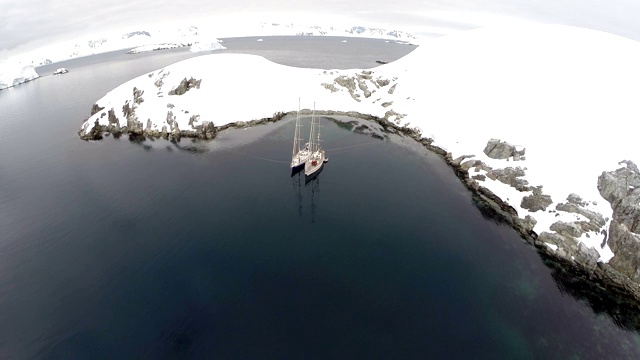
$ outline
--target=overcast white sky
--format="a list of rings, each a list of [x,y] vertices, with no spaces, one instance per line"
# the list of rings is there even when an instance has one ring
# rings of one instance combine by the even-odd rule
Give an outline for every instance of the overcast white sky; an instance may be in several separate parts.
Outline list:
[[[474,28],[518,19],[580,26],[610,32],[640,41],[640,0],[363,0],[359,1],[339,0],[170,0],[82,0],[70,1],[48,0],[0,0],[0,60],[14,53],[29,50],[60,41],[72,40],[88,34],[99,34],[117,28],[141,29],[146,24],[170,21],[182,21],[197,17],[212,16],[218,22],[229,14],[262,14],[265,19],[272,13],[280,13],[280,20],[290,12],[293,24],[317,20],[323,25],[334,19],[331,14],[345,21],[353,21],[353,25],[375,25],[422,34],[444,33],[450,30]],[[313,20],[292,13],[315,14]]]

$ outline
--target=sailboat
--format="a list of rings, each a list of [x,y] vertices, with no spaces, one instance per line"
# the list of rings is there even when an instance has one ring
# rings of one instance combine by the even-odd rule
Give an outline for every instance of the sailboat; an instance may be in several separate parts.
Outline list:
[[[301,142],[302,140],[300,132],[301,125],[300,120],[300,98],[299,101],[299,106],[297,115],[296,120],[293,145],[291,165],[292,175],[300,171],[302,167],[305,163],[309,156],[309,144],[307,143],[304,148],[301,148]]]
[[[321,171],[324,163],[329,160],[325,157],[325,151],[320,146],[320,130],[319,119],[315,119],[315,102],[312,115],[311,126],[309,141],[309,154],[305,164],[305,175],[307,180],[311,179]]]

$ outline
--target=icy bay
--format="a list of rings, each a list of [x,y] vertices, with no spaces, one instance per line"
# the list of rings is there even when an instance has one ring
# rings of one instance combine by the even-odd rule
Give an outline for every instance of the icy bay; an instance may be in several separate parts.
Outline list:
[[[332,161],[316,182],[304,185],[289,177],[286,163],[292,126],[291,120],[245,130],[226,130],[210,143],[185,139],[175,144],[164,140],[130,141],[125,137],[94,142],[78,141],[76,127],[96,99],[126,80],[164,66],[187,55],[171,51],[137,57],[110,54],[108,58],[79,59],[64,77],[48,76],[0,94],[0,104],[5,113],[0,128],[0,204],[2,228],[0,290],[0,350],[7,357],[155,357],[183,355],[233,357],[322,358],[387,357],[567,358],[638,357],[638,333],[618,327],[602,308],[592,309],[593,298],[575,298],[567,294],[580,294],[510,228],[488,219],[474,205],[474,198],[439,157],[396,135],[381,140],[347,131],[323,117],[323,139]],[[318,45],[307,39],[319,57],[341,43]],[[360,67],[365,53],[353,55],[354,67]],[[276,54],[287,59],[286,47]],[[327,69],[336,66],[325,56]]]

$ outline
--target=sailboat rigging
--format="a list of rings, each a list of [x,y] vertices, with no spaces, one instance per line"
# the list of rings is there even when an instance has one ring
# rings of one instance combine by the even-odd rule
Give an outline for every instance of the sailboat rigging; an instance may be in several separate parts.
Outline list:
[[[323,150],[320,145],[320,131],[319,118],[316,120],[315,113],[315,102],[312,115],[311,126],[308,147],[308,157],[305,163],[305,175],[307,180],[308,180],[316,176],[322,169],[324,163],[328,161]]]
[[[301,148],[301,142],[302,140],[300,130],[301,126],[300,119],[300,98],[299,100],[299,105],[296,120],[293,145],[291,165],[292,175],[301,170],[303,164],[304,165],[308,158],[310,153],[309,148],[309,143],[305,144],[305,148]]]

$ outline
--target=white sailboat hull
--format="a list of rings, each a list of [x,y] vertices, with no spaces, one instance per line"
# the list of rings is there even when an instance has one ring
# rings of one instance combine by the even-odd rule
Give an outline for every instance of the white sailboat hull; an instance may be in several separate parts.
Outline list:
[[[307,160],[309,157],[309,151],[306,149],[302,150],[301,149],[298,153],[293,156],[291,163],[291,168],[294,169],[298,168],[305,164]]]
[[[320,150],[312,154],[311,154],[305,164],[305,177],[312,177],[318,174],[322,168],[325,162],[325,154],[324,150]]]

